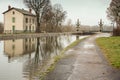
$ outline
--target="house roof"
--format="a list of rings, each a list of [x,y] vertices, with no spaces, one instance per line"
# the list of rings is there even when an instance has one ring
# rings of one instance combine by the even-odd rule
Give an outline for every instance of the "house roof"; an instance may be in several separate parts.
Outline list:
[[[28,11],[23,9],[15,8],[14,7],[2,13],[4,14],[14,9],[15,10],[25,15],[34,16],[36,15],[32,13],[31,13]]]

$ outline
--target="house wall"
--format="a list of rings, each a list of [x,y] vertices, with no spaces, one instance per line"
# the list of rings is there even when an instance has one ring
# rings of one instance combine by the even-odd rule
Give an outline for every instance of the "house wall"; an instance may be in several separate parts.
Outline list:
[[[14,10],[11,10],[5,13],[4,16],[4,26],[5,24],[4,29],[4,33],[12,33],[13,31],[12,25],[13,26],[15,26],[15,30],[21,30],[19,31],[24,30],[23,27],[23,19],[24,15],[21,13],[13,9]],[[15,18],[15,22],[12,21],[13,16]],[[14,13],[14,14],[13,15],[13,13]]]
[[[34,16],[24,15],[23,23],[24,25],[24,30],[30,32],[35,32],[36,28],[36,17]],[[28,22],[26,22],[26,19],[28,19]]]

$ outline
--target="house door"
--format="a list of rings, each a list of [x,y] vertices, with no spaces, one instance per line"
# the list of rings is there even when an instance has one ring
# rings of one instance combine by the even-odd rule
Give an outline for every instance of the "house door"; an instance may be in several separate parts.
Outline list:
[[[12,30],[14,34],[15,31],[15,26],[12,26]]]

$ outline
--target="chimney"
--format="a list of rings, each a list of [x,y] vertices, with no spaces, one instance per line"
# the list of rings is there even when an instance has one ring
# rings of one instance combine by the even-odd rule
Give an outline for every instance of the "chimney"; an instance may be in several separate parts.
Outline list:
[[[32,13],[32,9],[30,7],[29,12]]]
[[[8,10],[12,8],[11,7],[9,4],[8,9]]]

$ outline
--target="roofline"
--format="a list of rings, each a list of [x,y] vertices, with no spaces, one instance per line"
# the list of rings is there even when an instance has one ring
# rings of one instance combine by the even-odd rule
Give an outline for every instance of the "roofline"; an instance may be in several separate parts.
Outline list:
[[[25,14],[21,13],[24,15],[32,16],[36,17],[36,15],[32,14],[34,15]]]
[[[3,14],[4,14],[13,9],[15,8],[12,8],[2,13]]]
[[[16,9],[13,7],[12,8],[2,13],[3,14],[7,13],[8,12],[13,9],[14,9],[19,12],[21,13],[20,11]],[[32,15],[26,14],[24,14],[22,13],[23,15],[33,16],[37,16],[33,14]]]

